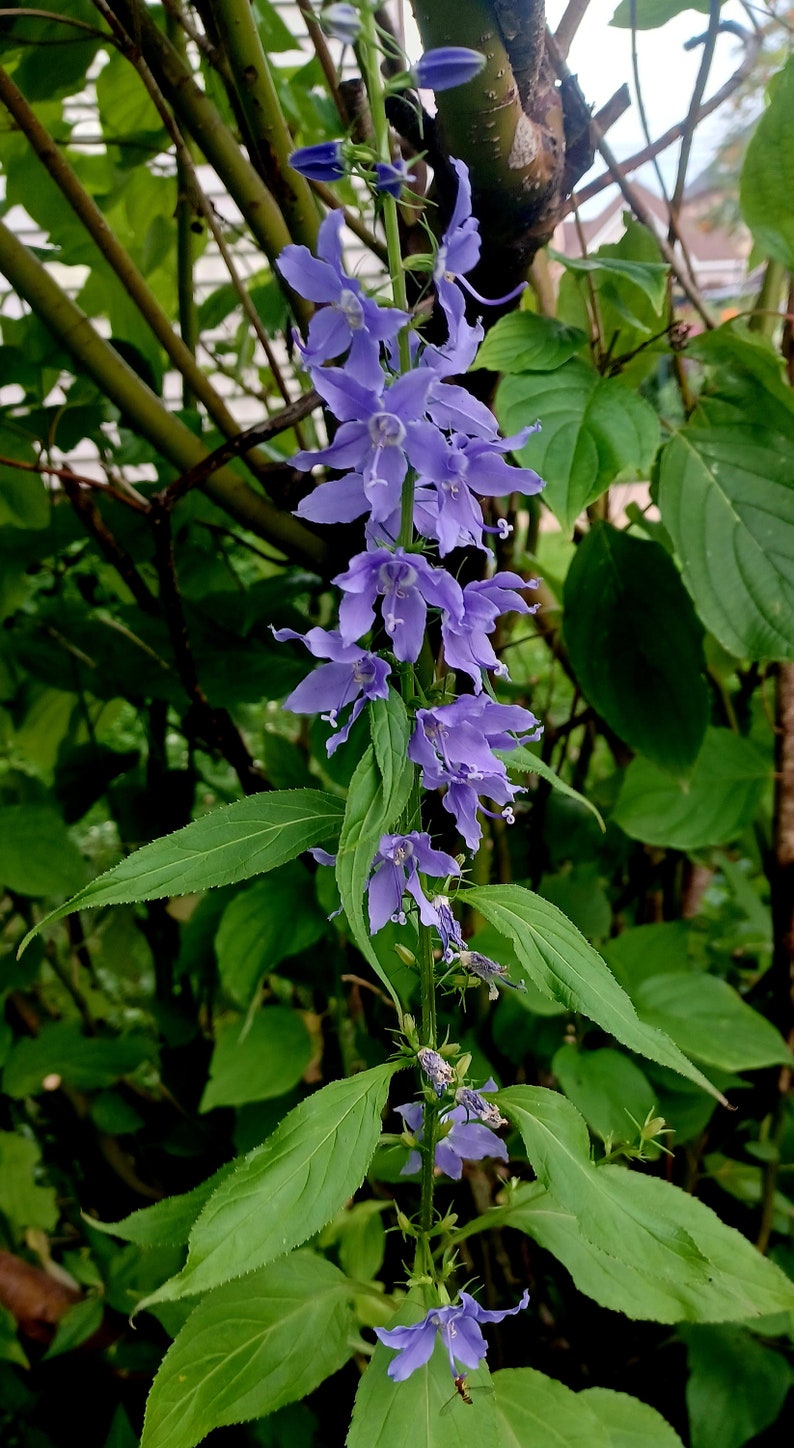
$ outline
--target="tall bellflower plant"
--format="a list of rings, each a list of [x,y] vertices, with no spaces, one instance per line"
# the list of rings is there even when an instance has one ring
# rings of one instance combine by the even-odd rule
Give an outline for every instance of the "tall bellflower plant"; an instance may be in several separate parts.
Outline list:
[[[459,1395],[466,1397],[464,1369],[478,1366],[486,1350],[478,1323],[499,1320],[507,1313],[484,1311],[466,1291],[454,1306],[450,1294],[451,1263],[437,1261],[431,1244],[437,1223],[433,1200],[436,1172],[459,1178],[463,1159],[507,1158],[504,1144],[493,1131],[505,1121],[467,1080],[467,1057],[437,1041],[435,995],[455,982],[487,981],[492,999],[507,969],[466,946],[448,895],[425,888],[427,878],[458,881],[462,862],[436,847],[422,828],[422,790],[438,792],[469,852],[482,841],[482,816],[512,821],[516,793],[501,755],[540,734],[539,722],[527,708],[497,702],[491,680],[508,674],[490,642],[501,614],[535,611],[524,596],[529,585],[516,573],[491,570],[487,534],[505,530],[486,525],[480,499],[513,493],[536,494],[544,484],[533,470],[510,465],[504,456],[523,445],[532,428],[503,440],[491,411],[451,379],[471,363],[483,330],[466,319],[463,286],[483,303],[465,278],[479,260],[480,241],[466,165],[456,161],[457,197],[448,226],[428,264],[447,331],[443,344],[427,343],[409,312],[397,222],[397,199],[408,168],[392,160],[379,65],[378,38],[371,10],[362,9],[359,43],[378,148],[371,154],[341,142],[297,151],[291,164],[305,175],[330,177],[346,158],[379,194],[387,240],[392,296],[383,304],[370,299],[343,267],[340,212],[327,216],[320,228],[316,257],[301,245],[288,245],[278,262],[284,278],[296,293],[319,305],[301,349],[304,368],[338,426],[328,447],[298,453],[293,464],[305,473],[324,464],[336,475],[315,487],[296,511],[317,524],[364,520],[365,546],[333,580],[340,594],[336,629],[312,629],[301,641],[323,663],[287,698],[286,707],[297,713],[320,713],[330,727],[327,750],[331,755],[367,706],[398,686],[412,724],[408,754],[415,776],[402,832],[384,834],[371,861],[367,890],[371,933],[416,912],[423,1006],[420,1026],[403,1016],[403,1049],[415,1057],[423,1084],[422,1099],[399,1108],[414,1146],[407,1170],[421,1169],[422,1197],[419,1221],[406,1227],[417,1243],[412,1283],[423,1287],[428,1311],[422,1323],[377,1332],[383,1343],[399,1352],[388,1368],[397,1383],[426,1362],[440,1333]],[[479,70],[483,57],[457,47],[426,53],[415,67],[415,79],[436,88],[465,83]],[[486,577],[462,587],[443,562],[454,549],[467,547],[483,551]],[[440,629],[442,649],[432,666],[427,614]],[[468,676],[465,692],[454,694],[454,674]],[[301,637],[287,628],[276,633],[279,641]]]

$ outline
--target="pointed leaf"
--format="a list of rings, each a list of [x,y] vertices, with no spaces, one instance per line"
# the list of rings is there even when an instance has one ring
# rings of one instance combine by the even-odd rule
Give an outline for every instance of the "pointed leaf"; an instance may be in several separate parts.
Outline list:
[[[741,175],[740,198],[742,213],[757,242],[767,256],[778,262],[787,270],[794,270],[794,211],[790,202],[794,189],[794,59],[790,58],[771,86],[769,105],[761,117],[748,145]]]
[[[336,864],[336,877],[342,905],[356,944],[399,1008],[398,997],[372,945],[366,912],[366,885],[382,834],[393,831],[408,802],[414,778],[414,767],[407,756],[410,728],[405,706],[393,689],[385,701],[375,701],[370,714],[373,742],[362,757],[351,779]]]
[[[542,758],[527,747],[518,745],[515,749],[508,751],[494,750],[496,755],[506,766],[508,770],[518,774],[527,773],[536,774],[547,782],[555,789],[589,810],[597,820],[603,832],[606,828],[602,816],[594,804],[564,781]]]
[[[579,513],[628,468],[634,477],[648,473],[659,442],[659,422],[651,406],[617,379],[600,379],[590,366],[574,357],[552,373],[508,377],[499,385],[495,409],[505,432],[512,433],[541,417],[543,430],[531,436],[517,455],[521,465],[534,468],[546,481],[543,499],[559,519],[563,530],[569,534]]]
[[[662,768],[681,775],[693,764],[703,740],[709,713],[709,699],[703,672],[702,629],[673,561],[658,543],[636,539],[602,521],[594,524],[577,549],[566,579],[564,631],[571,662],[585,696],[613,730],[630,746]]]
[[[751,742],[727,729],[709,728],[691,773],[687,779],[676,779],[647,760],[637,757],[628,767],[612,818],[629,836],[647,844],[693,851],[709,846],[726,844],[738,838],[755,815],[765,784],[771,775],[771,766]]]
[[[519,1130],[545,1195],[533,1185],[523,1197],[530,1210],[524,1218],[520,1199],[501,1217],[526,1230],[564,1262],[579,1287],[607,1306],[631,1315],[663,1322],[744,1320],[794,1308],[794,1283],[736,1230],[727,1226],[702,1202],[660,1178],[615,1165],[593,1164],[585,1122],[569,1101],[547,1089],[519,1086],[498,1093],[498,1106]],[[532,1209],[541,1209],[537,1222],[532,1219]]]
[[[286,1115],[272,1137],[248,1154],[216,1190],[201,1212],[190,1234],[188,1260],[181,1273],[167,1282],[140,1306],[192,1296],[244,1275],[282,1257],[320,1231],[360,1186],[379,1139],[389,1082],[399,1064],[389,1063],[323,1087]]]
[[[589,1018],[634,1051],[681,1074],[722,1099],[711,1084],[664,1033],[640,1021],[632,1003],[603,960],[569,920],[555,906],[519,885],[481,887],[465,891],[465,900],[512,942],[522,971],[541,992]]]
[[[147,1404],[141,1448],[193,1448],[214,1428],[263,1416],[306,1395],[349,1360],[355,1341],[350,1282],[334,1265],[308,1252],[300,1252],[210,1293],[191,1314],[168,1351],[154,1381]]]
[[[661,453],[659,503],[663,522],[671,536],[682,565],[683,578],[703,622],[725,648],[737,658],[794,660],[794,482],[789,457],[781,450],[780,439],[758,427],[726,426],[697,427],[690,424],[669,441]]]
[[[296,790],[257,794],[210,813],[178,831],[146,845],[91,883],[63,906],[47,915],[23,940],[20,950],[45,926],[79,909],[188,894],[239,881],[272,869],[292,859],[311,846],[332,842],[340,828],[343,806],[335,797],[315,790]]]
[[[525,311],[516,311],[498,319],[486,335],[470,370],[485,368],[505,374],[517,374],[529,372],[550,372],[559,367],[577,352],[587,341],[585,333],[556,319]]]

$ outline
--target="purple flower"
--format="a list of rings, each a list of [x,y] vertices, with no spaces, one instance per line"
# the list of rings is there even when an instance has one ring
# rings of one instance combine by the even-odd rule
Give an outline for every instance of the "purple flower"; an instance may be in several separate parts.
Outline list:
[[[447,787],[441,804],[453,816],[468,847],[475,849],[483,834],[476,813],[493,814],[481,802],[482,796],[506,807],[502,816],[511,819],[510,803],[524,788],[510,783],[504,764],[492,753],[496,749],[513,749],[515,745],[537,737],[540,728],[533,714],[519,706],[500,705],[483,693],[473,696],[460,696],[452,704],[417,711],[416,727],[408,748],[409,758],[422,767],[422,781],[425,788]]]
[[[375,190],[391,195],[394,199],[399,199],[403,185],[415,180],[415,176],[409,172],[408,165],[403,158],[394,163],[378,162],[375,166],[376,179]]]
[[[323,29],[328,36],[341,42],[345,45],[352,45],[357,39],[361,29],[361,19],[355,4],[336,2],[325,7],[321,12],[320,21]]]
[[[365,386],[345,369],[331,367],[313,370],[312,379],[316,389],[342,424],[333,441],[327,448],[312,452],[298,452],[292,460],[293,466],[303,472],[322,462],[338,469],[351,468],[360,476],[362,487],[376,521],[389,519],[400,504],[401,487],[408,466],[404,445],[408,427],[423,414],[427,395],[435,380],[432,373],[418,369],[399,377],[388,389],[384,389],[385,378],[379,369],[377,387]],[[341,521],[336,509],[334,483],[327,484],[300,505],[297,515],[325,522]]]
[[[471,437],[456,431],[448,440],[431,422],[418,420],[412,426],[405,446],[409,459],[417,472],[418,486],[436,488],[438,506],[435,518],[431,517],[432,535],[438,539],[441,556],[474,537],[482,547],[482,512],[473,495],[503,496],[514,491],[531,494],[538,492],[545,485],[534,470],[508,466],[502,454],[525,442],[528,430],[510,439]],[[442,384],[440,393],[449,392],[453,390]],[[429,521],[420,511],[419,523]],[[431,396],[429,406],[436,400]]]
[[[300,347],[305,366],[310,369],[336,358],[349,350],[344,368],[366,386],[380,366],[380,342],[392,340],[408,320],[407,314],[393,308],[382,308],[363,293],[360,283],[347,275],[344,269],[341,233],[345,222],[342,211],[333,211],[326,216],[319,228],[316,258],[306,247],[292,244],[284,248],[278,260],[278,269],[292,289],[300,295],[323,305],[311,320],[306,343]]]
[[[436,917],[434,922],[442,942],[443,958],[446,963],[450,963],[455,957],[454,947],[458,950],[462,950],[466,947],[461,932],[460,925],[452,911],[448,897],[444,895],[436,895],[431,902]]]
[[[427,606],[439,607],[446,616],[462,617],[463,594],[459,584],[441,569],[435,569],[419,554],[406,552],[399,548],[393,553],[383,548],[355,555],[348,570],[331,580],[345,592],[339,610],[340,633],[345,642],[352,643],[370,630],[374,621],[376,599],[382,598],[381,610],[384,625],[398,660],[414,662],[418,658],[424,636]]]
[[[316,714],[326,710],[321,716],[336,731],[340,714],[349,704],[354,705],[346,724],[328,740],[326,747],[329,757],[347,738],[366,701],[387,697],[390,665],[376,654],[363,650],[358,644],[345,642],[338,632],[315,627],[303,635],[289,628],[272,631],[278,642],[293,639],[302,642],[315,657],[331,660],[309,674],[286,699],[283,707],[299,714]]]
[[[460,868],[455,859],[444,852],[432,849],[428,833],[412,832],[406,835],[384,835],[380,841],[368,887],[370,927],[373,934],[380,930],[390,919],[404,923],[405,917],[402,911],[403,892],[407,891],[417,904],[422,924],[437,925],[437,913],[423,892],[418,872],[438,877],[460,874]]]
[[[485,67],[486,59],[484,54],[466,47],[448,46],[433,49],[424,53],[413,67],[412,74],[417,86],[438,92],[465,84],[474,78]]]
[[[436,1093],[437,1097],[441,1097],[453,1078],[453,1073],[452,1069],[439,1053],[429,1047],[421,1047],[417,1053],[417,1059],[422,1070],[427,1077]]]
[[[434,1148],[434,1166],[453,1180],[461,1180],[463,1161],[490,1158],[508,1161],[508,1154],[504,1142],[485,1124],[480,1121],[471,1122],[471,1112],[464,1102],[441,1114],[440,1121],[441,1135]],[[422,1140],[424,1108],[420,1101],[395,1108],[418,1143]],[[421,1157],[419,1151],[412,1151],[400,1175],[413,1175],[420,1169]],[[484,1107],[497,1117],[497,1125],[504,1122],[495,1107],[488,1108],[488,1103],[482,1102]],[[496,1083],[490,1079],[482,1089],[497,1090]],[[471,1097],[477,1097],[477,1092],[470,1092]]]
[[[450,668],[466,672],[472,678],[476,694],[482,691],[482,669],[491,669],[502,677],[507,677],[507,669],[498,659],[487,636],[494,631],[497,618],[506,612],[534,613],[539,605],[528,605],[518,590],[538,586],[536,580],[526,582],[517,575],[509,572],[501,572],[488,579],[467,584],[463,589],[464,609],[462,620],[447,618],[442,625],[445,659]]]
[[[376,1336],[387,1346],[396,1350],[398,1354],[388,1366],[388,1375],[396,1382],[405,1381],[413,1372],[428,1362],[434,1349],[438,1332],[448,1352],[450,1369],[454,1379],[460,1376],[459,1365],[469,1369],[476,1368],[488,1352],[480,1327],[481,1323],[499,1322],[526,1308],[529,1302],[529,1292],[525,1290],[519,1303],[512,1309],[490,1311],[482,1308],[470,1294],[461,1291],[459,1304],[432,1308],[421,1322],[388,1330],[375,1328]]]
[[[501,305],[519,295],[527,287],[524,281],[502,297],[494,299],[482,297],[464,277],[476,266],[480,256],[479,222],[472,216],[471,191],[468,167],[462,161],[453,159],[452,163],[457,174],[459,183],[455,207],[437,253],[433,277],[439,297],[446,313],[455,308],[454,283],[458,280],[476,300],[485,305]]]
[[[292,169],[308,179],[323,182],[331,182],[341,180],[346,173],[342,150],[342,141],[334,140],[299,148],[290,155],[289,162]]]
[[[508,1124],[507,1119],[503,1117],[494,1103],[489,1102],[477,1091],[468,1087],[461,1087],[456,1091],[455,1098],[459,1105],[465,1109],[469,1116],[474,1116],[493,1129]],[[490,1079],[481,1089],[491,1091],[496,1090],[496,1084]]]

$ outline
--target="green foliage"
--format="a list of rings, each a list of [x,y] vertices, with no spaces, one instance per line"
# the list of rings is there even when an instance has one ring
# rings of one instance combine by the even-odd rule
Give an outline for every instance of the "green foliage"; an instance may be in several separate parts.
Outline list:
[[[748,146],[741,175],[741,202],[742,214],[763,253],[791,271],[794,266],[794,225],[790,204],[791,187],[794,183],[794,62],[790,61],[777,76],[767,109],[762,116]]]
[[[557,287],[556,316],[545,285],[495,322],[487,309],[471,390],[482,398],[491,371],[504,433],[541,421],[519,456],[547,481],[540,498],[496,500],[487,521],[513,523],[492,564],[541,583],[536,620],[506,614],[489,638],[511,674],[492,677],[497,701],[531,707],[545,728],[540,740],[498,754],[516,785],[515,825],[483,814],[484,843],[449,886],[466,943],[507,970],[499,1000],[435,951],[437,1037],[460,1081],[497,1080],[509,1160],[465,1163],[462,1188],[439,1171],[427,1235],[421,1172],[401,1175],[410,1148],[394,1106],[435,1096],[411,1059],[427,1018],[427,951],[412,903],[372,939],[365,891],[382,834],[422,830],[454,856],[460,845],[438,795],[420,792],[407,754],[415,708],[453,698],[455,679],[433,673],[437,614],[414,672],[395,661],[382,632],[372,642],[391,662],[390,688],[329,757],[327,724],[281,710],[311,664],[270,630],[334,627],[334,577],[363,540],[357,523],[315,534],[292,516],[304,486],[287,459],[327,440],[320,409],[244,451],[239,418],[259,424],[306,389],[291,331],[307,326],[274,261],[290,234],[290,174],[245,132],[248,85],[273,82],[272,119],[305,145],[342,134],[322,67],[271,0],[252,6],[267,63],[237,90],[222,36],[237,0],[184,9],[212,20],[209,45],[183,44],[174,7],[112,5],[132,43],[113,43],[92,0],[2,18],[3,67],[50,136],[43,164],[18,120],[0,108],[0,159],[7,221],[27,212],[53,293],[2,297],[0,425],[0,1304],[0,1427],[9,1448],[70,1448],[77,1421],[84,1448],[195,1447],[216,1429],[243,1448],[322,1448],[342,1441],[350,1411],[349,1447],[675,1448],[688,1420],[691,1448],[734,1448],[783,1433],[793,1367],[794,1116],[784,1090],[792,1029],[781,881],[783,705],[794,648],[794,400],[778,315],[794,257],[792,61],[767,48],[761,62],[777,67],[742,170],[741,205],[759,256],[772,259],[761,296],[705,300],[735,319],[702,328],[651,232],[626,213],[622,237],[583,258],[541,257],[532,275]],[[531,1264],[531,1307],[486,1337],[502,1371],[470,1370],[462,1400],[440,1338],[429,1363],[398,1385],[372,1329],[422,1320],[435,1273],[493,1309],[515,1304]],[[481,163],[474,176],[485,254],[478,288],[502,294],[503,192]],[[137,65],[142,53],[213,198],[212,215],[244,285],[226,269],[199,195]],[[120,278],[85,223],[53,179],[62,157],[128,258]],[[649,31],[709,0],[623,0],[612,24]],[[159,509],[151,500],[187,465],[232,438],[227,464]],[[443,187],[402,209],[412,253],[446,223]],[[381,213],[367,218],[377,250],[346,254],[364,288],[384,300]],[[462,584],[489,574],[487,556],[470,549],[450,561]],[[167,354],[196,328],[196,369]],[[167,329],[135,297],[135,274],[145,280]],[[355,218],[364,192],[345,180],[337,193]],[[476,87],[460,91],[467,135]],[[315,846],[337,856],[334,870],[314,863]],[[101,363],[89,368],[79,347],[89,338]]]
[[[141,1448],[193,1448],[215,1427],[265,1416],[286,1404],[301,1399],[344,1364],[352,1352],[353,1317],[351,1310],[352,1284],[331,1264],[308,1252],[300,1252],[209,1293],[193,1311],[165,1357],[151,1390]]]
[[[522,465],[534,468],[546,481],[543,498],[558,518],[563,531],[570,533],[580,512],[603,494],[607,487],[625,473],[648,473],[659,441],[659,424],[651,406],[617,379],[600,379],[589,365],[575,357],[551,373],[506,377],[499,387],[496,400],[496,412],[506,433],[513,433],[543,417],[542,431],[529,438],[517,455]]]
[[[708,697],[702,673],[702,630],[684,592],[676,567],[658,543],[641,541],[603,522],[593,526],[577,551],[565,583],[565,635],[573,667],[584,692],[612,729],[651,762],[676,774],[685,772],[694,762],[703,740],[708,716]],[[591,598],[599,598],[598,609],[588,607]],[[638,679],[646,686],[643,692],[635,686]]]

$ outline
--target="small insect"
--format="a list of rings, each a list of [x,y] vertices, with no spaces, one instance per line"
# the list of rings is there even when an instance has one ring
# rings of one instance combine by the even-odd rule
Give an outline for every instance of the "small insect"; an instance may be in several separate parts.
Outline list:
[[[453,1378],[455,1393],[451,1398],[447,1400],[440,1410],[441,1416],[446,1416],[453,1411],[455,1403],[459,1399],[469,1406],[474,1406],[474,1400],[468,1387],[467,1380],[464,1375],[458,1375]],[[492,1388],[485,1387],[481,1388],[475,1388],[471,1390],[479,1395],[492,1392]]]
[[[472,1406],[473,1401],[468,1391],[465,1376],[459,1375],[454,1378],[454,1384],[456,1392],[465,1404]]]

